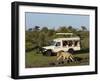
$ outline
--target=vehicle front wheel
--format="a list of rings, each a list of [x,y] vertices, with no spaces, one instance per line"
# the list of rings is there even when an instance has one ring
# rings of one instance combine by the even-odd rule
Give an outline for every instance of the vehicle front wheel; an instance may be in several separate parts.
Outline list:
[[[52,55],[52,51],[51,50],[47,50],[46,52],[46,56],[51,56]]]

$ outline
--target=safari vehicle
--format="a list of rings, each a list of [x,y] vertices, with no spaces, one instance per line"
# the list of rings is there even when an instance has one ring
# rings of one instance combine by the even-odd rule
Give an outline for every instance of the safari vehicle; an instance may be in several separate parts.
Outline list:
[[[53,54],[55,54],[59,51],[61,50],[66,51],[67,51],[73,54],[74,52],[75,51],[80,50],[80,38],[78,37],[72,37],[73,34],[71,33],[57,33],[57,35],[72,35],[69,37],[61,38],[57,38],[53,40],[50,46],[47,46],[43,47],[43,51],[42,49],[43,55],[49,55],[49,56]]]

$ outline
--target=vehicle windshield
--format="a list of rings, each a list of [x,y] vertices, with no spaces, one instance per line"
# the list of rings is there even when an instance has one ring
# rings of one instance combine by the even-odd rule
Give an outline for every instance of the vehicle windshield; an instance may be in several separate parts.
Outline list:
[[[50,44],[52,46],[53,46],[57,43],[55,41],[51,41]]]

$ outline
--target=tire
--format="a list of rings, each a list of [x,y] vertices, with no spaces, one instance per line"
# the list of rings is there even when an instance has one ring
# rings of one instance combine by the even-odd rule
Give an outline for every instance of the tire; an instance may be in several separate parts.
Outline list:
[[[51,56],[52,55],[52,51],[51,50],[47,50],[46,52],[46,56]]]
[[[68,52],[72,54],[74,54],[74,50],[73,49],[69,49]]]

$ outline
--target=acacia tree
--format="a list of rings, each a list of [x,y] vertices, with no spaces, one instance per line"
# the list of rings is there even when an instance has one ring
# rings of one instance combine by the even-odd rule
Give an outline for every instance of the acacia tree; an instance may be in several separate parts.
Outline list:
[[[82,31],[87,31],[87,28],[85,26],[81,26]]]
[[[29,28],[28,31],[32,31],[32,28]]]

